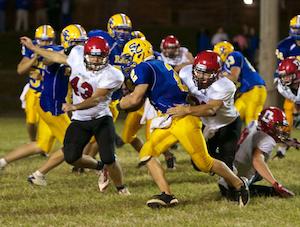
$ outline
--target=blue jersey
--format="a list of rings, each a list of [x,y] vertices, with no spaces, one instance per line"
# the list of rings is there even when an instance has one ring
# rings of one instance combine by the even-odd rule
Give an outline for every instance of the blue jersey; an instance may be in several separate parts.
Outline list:
[[[275,53],[278,61],[277,62],[278,65],[284,59],[291,56],[300,58],[300,45],[299,47],[296,43],[296,40],[292,37],[290,36],[280,41],[276,49]],[[274,77],[278,77],[277,72],[275,72]]]
[[[42,109],[46,112],[50,111],[52,115],[57,116],[63,113],[62,108],[62,104],[66,102],[66,98],[68,90],[69,75],[69,71],[67,70],[67,66],[55,63],[46,67],[44,71],[43,84],[43,89],[41,93],[40,100],[40,105]],[[43,47],[47,49],[51,49],[54,51],[59,51],[63,50],[63,46],[52,45]]]
[[[28,81],[29,84],[31,89],[32,89],[36,92],[41,92],[43,86],[42,81],[43,80],[33,78],[29,76]],[[29,59],[33,58],[34,52],[24,46],[22,46],[22,50],[21,52],[23,57],[29,58]],[[32,66],[33,69],[37,70],[40,75],[42,75],[43,71],[45,68],[44,64],[43,63],[41,58],[38,58],[38,62],[37,65]],[[36,40],[33,40],[33,44],[36,45]]]
[[[250,90],[255,86],[265,86],[265,82],[262,78],[256,71],[249,61],[239,52],[237,51],[233,51],[235,52],[230,53],[226,59],[222,69],[228,73],[230,73],[232,67],[239,67],[241,71],[238,80],[240,83],[239,92],[244,93]]]
[[[121,66],[124,62],[121,57],[122,52],[123,50],[123,46],[119,46],[115,39],[112,37],[106,32],[102,30],[90,30],[92,31],[88,32],[88,37],[101,36],[107,41],[110,47],[109,64],[110,64],[120,69]]]
[[[151,103],[155,108],[165,114],[168,108],[173,107],[177,104],[186,104],[187,89],[182,83],[179,77],[170,65],[166,64],[162,61],[153,59],[141,63],[136,66],[132,71],[130,75],[132,80],[135,85],[144,84],[149,84],[148,91],[147,89],[146,95],[149,99]]]

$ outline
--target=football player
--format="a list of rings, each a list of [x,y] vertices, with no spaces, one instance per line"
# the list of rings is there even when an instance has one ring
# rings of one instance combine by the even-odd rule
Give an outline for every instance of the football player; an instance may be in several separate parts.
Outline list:
[[[198,99],[198,103],[193,106],[177,106],[168,109],[167,113],[174,117],[190,115],[201,117],[204,127],[203,133],[206,140],[209,154],[213,157],[224,162],[230,169],[233,169],[233,162],[236,148],[240,135],[242,123],[239,114],[234,105],[234,96],[236,89],[235,84],[229,79],[221,75],[222,62],[218,54],[212,51],[201,51],[195,58],[193,65],[187,65],[180,71],[179,75],[183,82],[189,89],[190,93]]]
[[[3,156],[0,160],[0,168],[4,167],[8,164],[14,161],[39,153],[44,154],[48,154],[51,150],[55,141],[55,138],[49,126],[42,117],[39,116],[40,103],[40,99],[42,100],[44,96],[45,91],[41,88],[45,86],[44,82],[47,75],[46,66],[40,57],[34,57],[38,55],[36,55],[30,50],[24,46],[22,47],[24,56],[23,58],[18,66],[18,72],[22,74],[29,70],[31,76],[29,80],[30,87],[26,95],[26,107],[27,119],[36,119],[38,115],[38,130],[36,141],[33,141],[27,144],[24,144],[14,149],[10,152]],[[40,46],[44,48],[48,48],[53,46],[54,35],[54,31],[51,26],[47,25],[43,25],[36,29],[35,40],[35,45]]]
[[[289,36],[279,42],[275,52],[278,62],[278,64],[283,60],[288,57],[294,56],[295,57],[300,58],[300,15],[298,15],[293,17],[290,21],[289,28]],[[294,105],[293,101],[287,98],[286,97],[283,106],[289,125],[289,129],[290,131],[293,125],[293,116],[294,112],[296,112],[296,116],[298,115]],[[279,158],[283,158],[286,152],[287,148],[281,144],[278,148],[276,156]],[[274,77],[275,75],[275,82],[278,81],[278,75],[275,71]]]
[[[43,64],[33,52],[22,46],[22,55],[23,57],[17,67],[17,71],[19,75],[25,75],[29,74],[29,80],[28,84],[24,88],[21,97],[22,105],[25,109],[26,117],[27,130],[31,141],[36,141],[37,124],[39,120],[37,112],[37,107],[42,86],[42,77],[41,73],[44,67]],[[34,43],[39,46],[45,46],[53,44],[55,37],[55,33],[53,29],[50,25],[41,25],[36,29],[35,34],[35,38]]]
[[[133,39],[125,45],[122,55],[129,60],[127,65],[125,65],[123,71],[127,72],[135,86],[133,91],[121,99],[118,108],[125,109],[138,108],[141,104],[142,106],[146,96],[157,110],[160,116],[152,120],[152,126],[155,127],[149,140],[143,146],[140,152],[140,165],[146,165],[155,182],[159,188],[161,194],[155,196],[151,199],[147,201],[147,205],[152,208],[161,207],[167,207],[175,205],[179,202],[172,193],[165,177],[163,168],[156,158],[158,156],[172,145],[179,141],[190,155],[198,168],[205,172],[214,172],[222,176],[230,182],[237,190],[237,196],[241,206],[247,204],[249,200],[249,196],[246,182],[239,178],[222,162],[211,157],[208,153],[205,141],[201,132],[201,122],[199,118],[191,115],[183,117],[172,117],[166,113],[167,109],[179,104],[186,104],[187,90],[176,73],[171,66],[159,60],[154,59],[152,46],[148,41],[140,39]]]
[[[44,81],[44,87],[40,99],[40,105],[38,109],[38,112],[40,116],[46,123],[49,127],[54,138],[56,138],[62,145],[64,139],[65,133],[70,123],[70,120],[68,116],[62,109],[62,104],[66,102],[66,97],[68,92],[70,69],[63,65],[55,63],[44,57],[44,61],[48,64],[45,70]],[[61,37],[61,44],[64,46],[50,46],[46,49],[52,50],[54,52],[65,52],[67,55],[69,51],[69,45],[82,45],[87,38],[86,32],[81,25],[74,24],[66,27],[62,30]],[[36,171],[28,177],[28,181],[34,184],[43,186],[47,185],[45,177],[47,173],[58,165],[64,161],[62,149],[57,150],[59,151],[54,152],[44,164]],[[31,46],[31,50],[35,48],[35,46]]]
[[[161,52],[161,56],[162,60],[172,66],[176,72],[179,72],[181,68],[182,68],[186,65],[193,64],[194,58],[193,56],[186,47],[181,47],[179,40],[173,35],[169,35],[162,39],[160,46]]]
[[[81,168],[102,169],[105,164],[108,169],[117,189],[119,194],[125,195],[130,194],[128,190],[123,183],[123,178],[120,166],[115,160],[114,149],[114,126],[111,113],[109,109],[109,105],[112,93],[122,85],[124,78],[121,72],[108,64],[109,46],[103,37],[93,37],[88,39],[84,46],[79,46],[73,47],[68,56],[63,53],[57,53],[38,48],[33,45],[30,39],[26,37],[22,37],[21,42],[35,52],[49,60],[63,65],[67,65],[71,67],[71,74],[70,81],[73,91],[73,104],[64,103],[61,109],[65,112],[73,111],[72,122],[68,128],[65,136],[63,149],[64,155],[64,160],[68,163]],[[88,144],[93,135],[99,145],[101,142],[101,147],[99,154],[102,161],[101,163],[89,156],[82,155],[84,147]]]
[[[288,125],[285,115],[278,107],[268,107],[261,112],[257,121],[252,121],[243,131],[239,141],[239,146],[235,157],[234,164],[237,169],[238,176],[248,177],[249,181],[248,182],[251,195],[266,196],[279,196],[285,198],[294,196],[294,193],[290,191],[280,184],[274,176],[268,166],[267,162],[269,159],[271,154],[277,143],[285,143],[290,146],[300,147],[300,143],[294,139],[290,139],[288,133],[286,133],[286,128]],[[231,199],[231,188],[220,178],[219,185],[222,195]],[[254,185],[254,183],[263,179],[273,186]]]
[[[232,44],[226,41],[218,42],[214,47],[214,51],[219,54],[223,62],[223,70],[232,81],[239,83],[237,92],[236,93],[237,98],[235,102],[235,105],[239,113],[241,118],[247,126],[252,120],[257,120],[259,114],[262,110],[267,97],[267,93],[264,80],[262,78],[256,71],[247,59],[238,51],[234,51],[234,48]]]

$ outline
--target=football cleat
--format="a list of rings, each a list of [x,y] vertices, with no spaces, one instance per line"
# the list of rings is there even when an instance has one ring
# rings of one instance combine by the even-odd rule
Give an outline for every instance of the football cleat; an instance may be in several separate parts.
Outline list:
[[[121,195],[125,195],[126,196],[131,195],[131,194],[127,187],[125,187],[123,188],[119,190],[118,189],[118,194]]]
[[[146,202],[147,206],[151,208],[157,208],[170,207],[174,206],[178,204],[178,200],[172,195],[169,195],[164,192],[162,192],[162,193],[158,195],[154,195],[151,199]]]
[[[32,184],[33,184],[41,186],[47,186],[47,184],[44,174],[43,176],[39,176],[35,173],[33,173],[33,174],[29,176],[27,180]]]
[[[237,195],[236,200],[238,201],[238,205],[241,207],[243,207],[247,205],[250,201],[250,194],[248,185],[248,181],[247,178],[244,177],[240,177],[241,181],[242,179],[243,185],[244,186],[241,186],[240,190],[236,191],[236,197]]]
[[[109,174],[107,169],[105,168],[101,170],[100,169],[99,174],[98,185],[100,192],[104,192],[107,188],[109,184],[110,180],[109,182]]]
[[[83,168],[75,167],[75,165],[72,169],[72,173],[76,173],[81,174],[85,172],[85,169]]]

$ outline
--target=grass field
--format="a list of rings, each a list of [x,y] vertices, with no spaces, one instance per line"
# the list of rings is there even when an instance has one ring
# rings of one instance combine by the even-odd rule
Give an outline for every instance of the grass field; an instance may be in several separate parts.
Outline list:
[[[26,179],[28,175],[43,163],[46,159],[38,155],[22,160],[13,163],[0,172],[0,226],[300,226],[300,151],[290,150],[284,160],[270,161],[270,168],[279,181],[297,194],[295,198],[286,200],[278,198],[251,198],[251,203],[245,208],[240,208],[232,202],[228,202],[220,196],[216,182],[218,178],[194,171],[190,164],[189,158],[180,147],[175,153],[177,160],[177,170],[167,173],[167,177],[171,185],[173,192],[179,200],[180,204],[176,207],[167,209],[153,210],[145,206],[146,199],[159,192],[145,169],[137,169],[137,154],[127,145],[116,151],[123,168],[126,181],[132,195],[127,197],[119,196],[111,185],[106,193],[102,194],[98,191],[97,182],[97,175],[93,172],[88,172],[81,175],[71,174],[71,167],[66,164],[61,165],[47,175],[48,187],[33,186],[27,183]],[[7,152],[17,146],[28,141],[23,118],[18,117],[0,118],[0,157]],[[295,131],[294,136],[299,137],[300,133]],[[121,123],[116,126],[120,132]]]

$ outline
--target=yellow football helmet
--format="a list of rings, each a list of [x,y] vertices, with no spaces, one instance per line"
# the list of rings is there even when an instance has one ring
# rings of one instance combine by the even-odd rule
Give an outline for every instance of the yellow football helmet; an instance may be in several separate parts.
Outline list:
[[[137,31],[132,31],[131,34],[132,38],[135,38],[146,39],[145,35],[140,31],[136,30]]]
[[[122,13],[112,15],[108,21],[107,28],[108,33],[114,38],[115,38],[117,43],[122,46],[123,45],[131,39],[131,35],[132,25],[130,18],[126,15]]]
[[[130,61],[135,63],[138,64],[150,57],[153,56],[153,49],[151,44],[149,41],[138,38],[135,38],[126,43],[126,44],[124,47],[122,54],[122,56],[126,56],[130,58]]]
[[[220,42],[214,45],[213,51],[220,55],[221,58],[224,63],[226,59],[229,54],[234,51],[234,47],[233,46],[230,42],[225,41],[221,41],[223,42]]]
[[[50,42],[44,45],[51,44],[52,44],[55,38],[55,33],[53,28],[49,25],[40,25],[35,31],[35,39],[36,39],[38,43],[42,41],[45,41]]]
[[[85,30],[81,25],[77,24],[71,24],[64,28],[61,33],[61,44],[65,49],[73,45],[83,44],[87,39],[87,34]]]
[[[290,36],[294,37],[296,40],[300,40],[300,15],[296,15],[298,16],[294,16],[290,21],[290,30],[289,32]]]

